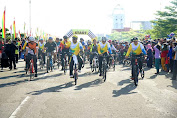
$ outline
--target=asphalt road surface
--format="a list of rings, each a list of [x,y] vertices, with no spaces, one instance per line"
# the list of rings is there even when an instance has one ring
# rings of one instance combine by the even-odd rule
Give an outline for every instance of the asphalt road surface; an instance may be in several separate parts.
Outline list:
[[[69,77],[69,70],[65,76],[60,69],[56,69],[52,72],[46,74],[46,69],[39,70],[38,77],[33,80],[35,81],[28,81],[29,75],[25,75],[24,67],[25,63],[21,60],[17,65],[17,70],[8,71],[10,70],[6,69],[0,72],[0,118],[60,118],[177,118],[177,81],[170,80],[172,75],[168,73],[162,72],[157,76],[154,74],[156,69],[150,69],[145,68],[145,76],[144,80],[140,80],[138,87],[135,87],[133,82],[130,78],[130,67],[124,67],[121,65],[116,65],[116,69],[114,72],[111,68],[108,73],[106,82],[103,82],[102,77],[99,77],[97,73],[92,73],[90,69],[88,63],[84,68],[80,74],[79,72],[79,77],[78,82],[76,86],[74,84],[74,80]]]

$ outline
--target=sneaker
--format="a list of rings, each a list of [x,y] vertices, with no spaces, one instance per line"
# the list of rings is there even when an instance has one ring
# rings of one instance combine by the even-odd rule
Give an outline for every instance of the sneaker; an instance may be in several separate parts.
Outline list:
[[[101,72],[99,75],[100,76],[102,76]]]
[[[16,70],[18,68],[15,67],[14,69]]]
[[[79,73],[81,73],[81,70],[78,70]]]
[[[74,76],[72,75],[70,75],[70,78],[74,78]]]
[[[159,72],[154,73],[157,74],[159,74]]]
[[[35,73],[35,77],[37,77],[37,73]]]
[[[134,80],[133,76],[131,79],[132,80]]]

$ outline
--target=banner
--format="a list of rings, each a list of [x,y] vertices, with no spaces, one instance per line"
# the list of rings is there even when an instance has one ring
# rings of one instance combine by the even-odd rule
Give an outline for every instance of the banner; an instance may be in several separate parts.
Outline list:
[[[83,35],[87,35],[89,31],[88,29],[72,29],[73,34],[79,35],[77,34]]]

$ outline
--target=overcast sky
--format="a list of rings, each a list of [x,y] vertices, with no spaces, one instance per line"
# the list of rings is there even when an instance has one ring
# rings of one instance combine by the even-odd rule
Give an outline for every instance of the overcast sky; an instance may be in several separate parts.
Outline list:
[[[169,5],[169,0],[31,0],[31,7],[32,29],[34,33],[37,27],[41,30],[45,30],[43,31],[60,37],[64,35],[71,29],[90,29],[94,34],[103,33],[110,33],[112,26],[112,20],[111,16],[114,8],[117,4],[121,4],[125,11],[125,16],[126,26],[130,27],[130,21],[140,21],[144,20],[146,21],[155,19],[155,15],[156,11],[164,8],[164,6]],[[10,26],[13,22],[14,17],[15,17],[17,32],[19,29],[22,33],[23,31],[24,22],[26,22],[26,29],[29,29],[29,0],[0,0],[0,14],[2,20],[2,13],[3,15],[4,6],[6,6],[6,27],[10,29]]]

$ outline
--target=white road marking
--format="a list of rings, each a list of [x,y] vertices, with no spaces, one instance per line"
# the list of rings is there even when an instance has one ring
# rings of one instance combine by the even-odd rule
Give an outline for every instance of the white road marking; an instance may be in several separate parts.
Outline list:
[[[15,118],[17,113],[18,113],[25,103],[26,101],[27,103],[27,100],[31,97],[27,96],[21,103],[17,108],[11,115],[9,118]]]

